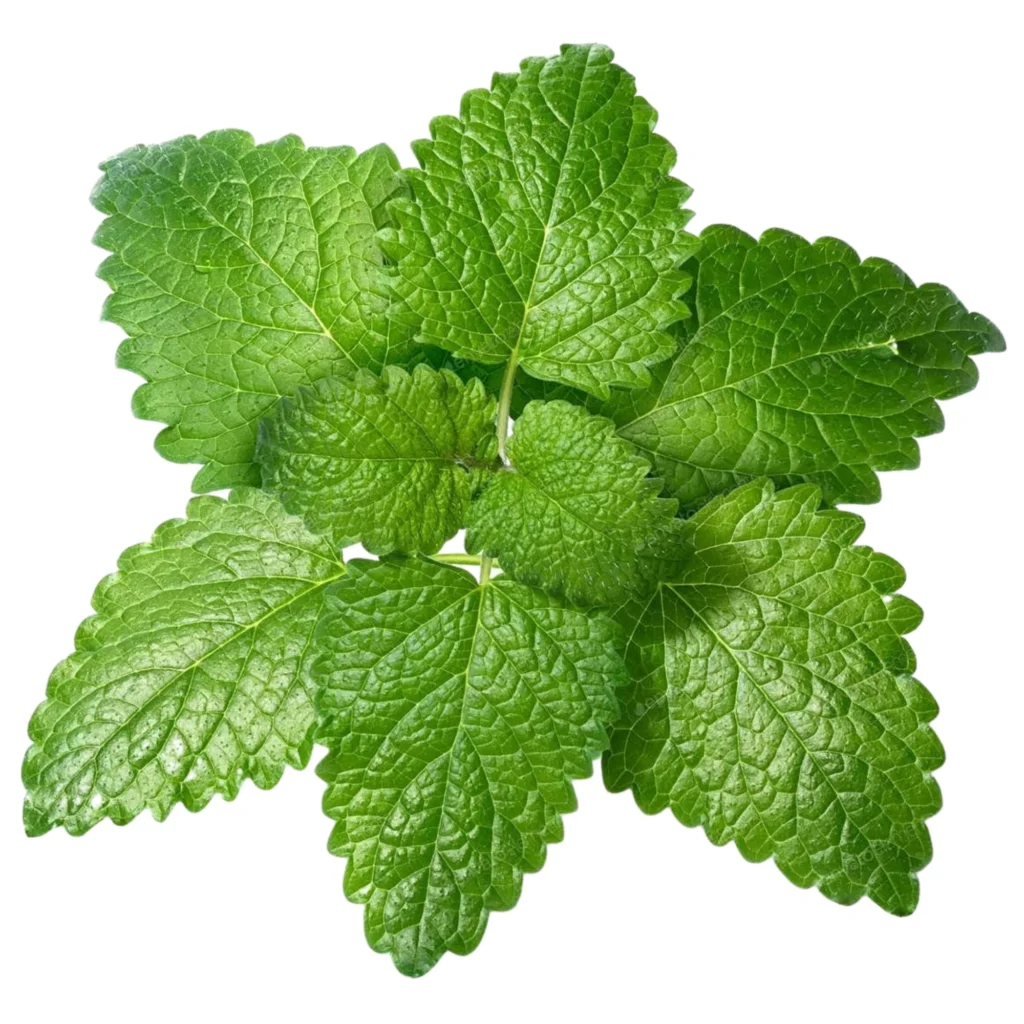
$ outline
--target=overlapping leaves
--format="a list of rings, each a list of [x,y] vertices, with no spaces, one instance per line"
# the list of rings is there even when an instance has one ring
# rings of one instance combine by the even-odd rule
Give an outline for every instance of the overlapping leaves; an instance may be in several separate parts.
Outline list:
[[[623,439],[615,436],[612,422],[562,401],[527,404],[508,446],[509,469],[495,474],[469,510],[466,550],[497,557],[505,570],[521,580],[567,596],[578,603],[615,604],[647,588],[653,561],[671,551],[676,502],[659,497],[661,481],[649,477],[650,465]]]
[[[395,367],[386,368],[380,379],[364,370],[351,379],[329,378],[287,400],[262,425],[258,454],[266,489],[279,496],[289,511],[303,515],[314,530],[331,536],[339,546],[361,542],[370,553],[435,552],[464,525],[475,478],[496,465],[494,424],[495,404],[477,380],[467,385],[449,371],[436,372],[420,365],[412,374]]]
[[[112,253],[99,271],[112,289],[104,314],[127,331],[118,361],[145,377],[134,410],[167,424],[156,445],[168,459],[201,463],[196,490],[238,486],[227,501],[204,497],[119,560],[32,720],[25,767],[27,831],[85,831],[106,816],[119,823],[236,794],[246,777],[265,788],[309,760],[314,734],[330,751],[320,765],[333,852],[348,857],[345,893],[365,906],[368,941],[411,976],[478,945],[490,911],[511,908],[575,805],[572,784],[603,750],[605,782],[758,860],[772,857],[789,878],[846,904],[865,895],[897,915],[913,911],[931,847],[925,823],[941,802],[932,774],[944,754],[929,725],[936,712],[904,637],[920,620],[895,561],[855,544],[861,520],[821,506],[879,498],[878,471],[917,465],[917,439],[942,428],[938,403],[975,385],[974,355],[1003,347],[998,329],[939,285],[916,286],[891,262],[860,258],[842,242],[770,231],[757,240],[727,226],[686,234],[688,188],[668,176],[676,153],[653,129],[655,114],[604,46],[568,46],[464,96],[460,117],[439,117],[414,149],[422,167],[401,173],[391,150],[307,149],[293,136],[260,146],[236,130],[130,150],[108,162],[93,201],[107,216],[95,239]],[[357,542],[383,560],[343,565],[339,548]],[[464,526],[467,555],[435,553]],[[479,580],[444,560],[479,563]]]
[[[157,449],[171,461],[204,463],[193,485],[199,491],[261,482],[252,458],[258,423],[282,397],[320,378],[411,359],[411,333],[386,315],[390,300],[374,232],[388,221],[387,201],[403,190],[394,153],[382,145],[358,155],[352,148],[306,149],[295,135],[256,147],[247,132],[222,131],[154,146],[138,146],[106,162],[92,201],[107,216],[94,241],[112,252],[99,274],[113,289],[103,313],[129,334],[118,353],[118,364],[142,375],[148,382],[135,393],[135,414],[169,424],[157,439]]]
[[[827,237],[812,244],[789,232],[772,230],[757,241],[735,228],[720,226],[703,231],[695,300],[698,327],[654,389],[629,398],[614,411],[622,434],[647,454],[685,508],[753,476],[770,475],[784,482],[800,477],[818,483],[829,503],[877,501],[880,493],[876,471],[912,468],[919,462],[916,438],[942,430],[942,415],[936,402],[971,390],[978,378],[971,356],[1005,347],[999,331],[982,315],[967,312],[947,288],[930,283],[917,288],[898,267],[880,258],[861,261],[848,245]]]

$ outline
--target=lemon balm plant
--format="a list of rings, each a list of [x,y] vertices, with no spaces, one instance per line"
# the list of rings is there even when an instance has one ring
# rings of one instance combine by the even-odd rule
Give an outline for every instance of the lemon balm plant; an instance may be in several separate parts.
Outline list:
[[[921,620],[896,561],[856,544],[863,522],[835,504],[879,500],[878,472],[916,466],[919,438],[943,427],[938,402],[974,387],[974,355],[1004,347],[998,330],[939,284],[916,285],[896,266],[827,237],[812,243],[781,229],[754,238],[731,226],[687,232],[689,188],[670,176],[676,151],[654,132],[655,114],[604,46],[568,46],[464,96],[459,117],[438,117],[414,150],[420,167],[403,171],[390,149],[306,148],[295,136],[260,145],[238,130],[131,149],[106,163],[92,200],[105,217],[95,241],[110,253],[99,273],[112,289],[103,314],[126,331],[117,363],[142,375],[135,414],[165,423],[156,447],[169,460],[198,463],[197,497],[100,583],[71,655],[55,669],[32,723],[24,769],[26,830],[83,833],[105,817],[119,824],[236,795],[246,778],[267,789],[320,745],[331,851],[347,858],[345,894],[366,906],[367,940],[407,974],[422,975],[447,951],[469,953],[480,941],[490,911],[511,908],[575,805],[573,786],[601,755],[607,788],[632,791],[642,810],[672,814],[842,904],[867,896],[893,914],[911,913],[931,850],[925,820],[940,808],[934,700],[916,679],[906,636]],[[437,553],[463,529],[465,554]],[[356,542],[378,559],[343,559]]]

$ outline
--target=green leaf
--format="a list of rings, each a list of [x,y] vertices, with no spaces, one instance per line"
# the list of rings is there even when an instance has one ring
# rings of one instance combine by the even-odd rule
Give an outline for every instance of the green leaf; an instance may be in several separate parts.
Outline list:
[[[503,570],[523,582],[536,585],[582,604],[618,604],[635,591],[648,590],[652,572],[651,559],[666,551],[673,534],[676,502],[658,497],[663,483],[649,477],[650,464],[616,433],[613,422],[563,401],[529,403],[518,420],[507,448],[510,469],[494,475],[470,507],[465,550],[499,558]]]
[[[276,784],[286,765],[305,767],[311,753],[314,710],[309,667],[313,631],[323,608],[325,586],[343,576],[344,566],[325,540],[315,537],[265,493],[245,488],[234,491],[228,501],[206,496],[190,502],[186,519],[169,521],[158,528],[151,543],[130,548],[119,558],[119,571],[101,582],[92,601],[97,614],[83,622],[76,636],[76,652],[57,667],[28,730],[33,743],[24,762],[26,830],[35,836],[61,824],[72,834],[82,834],[106,816],[123,825],[147,808],[161,821],[179,800],[195,812],[219,793],[232,800],[247,777],[264,789]]]
[[[625,398],[606,411],[616,419],[622,433],[649,457],[685,508],[694,508],[710,496],[755,476],[772,476],[780,484],[803,478],[821,486],[826,502],[873,502],[881,496],[876,471],[916,467],[920,459],[916,438],[942,430],[943,420],[937,402],[972,389],[978,374],[969,356],[1005,347],[1001,334],[984,316],[967,312],[948,289],[932,283],[917,287],[895,265],[875,257],[861,262],[850,246],[827,237],[812,243],[785,231],[768,231],[758,241],[732,227],[715,226],[703,231],[696,295],[698,328],[671,366],[630,412]]]
[[[673,147],[654,133],[655,111],[635,93],[634,79],[611,61],[612,52],[603,46],[564,46],[559,57],[526,59],[519,74],[496,74],[489,89],[466,93],[459,118],[441,116],[431,123],[432,138],[413,144],[422,169],[408,172],[414,198],[391,202],[395,225],[381,232],[381,246],[398,265],[395,287],[426,342],[482,364],[518,363],[533,376],[566,383],[604,397],[611,386],[644,386],[649,380],[648,366],[671,356],[675,345],[663,329],[688,313],[677,297],[690,281],[678,265],[694,251],[696,240],[683,230],[691,213],[680,208],[691,190],[666,175],[676,159]]]
[[[785,875],[802,888],[816,885],[830,899],[850,904],[865,894],[891,913],[910,914],[918,900],[917,872],[929,862],[932,848],[924,821],[940,809],[940,792],[931,774],[943,761],[942,747],[928,724],[938,712],[932,697],[912,676],[915,658],[903,635],[919,625],[920,608],[895,592],[905,580],[901,567],[890,558],[854,544],[864,525],[860,517],[835,511],[815,512],[821,495],[808,484],[775,493],[769,483],[753,483],[712,502],[686,522],[692,557],[650,600],[623,607],[618,616],[630,635],[627,656],[632,681],[604,763],[605,783],[614,791],[632,788],[640,808],[651,814],[668,807],[686,826],[702,825],[714,844],[734,841],[745,857],[758,862],[772,856]]]
[[[198,139],[190,135],[158,146],[138,146],[105,163],[92,201],[107,217],[96,234],[96,244],[112,252],[98,273],[112,288],[103,315],[128,333],[118,352],[118,363],[148,380],[134,395],[135,415],[169,424],[157,437],[157,450],[171,461],[204,463],[193,484],[197,492],[260,482],[252,459],[257,423],[283,395],[322,377],[409,360],[412,334],[393,325],[385,315],[391,301],[374,232],[386,222],[385,201],[401,191],[395,156],[382,145],[358,155],[352,148],[306,149],[295,135],[255,147],[250,134],[220,130]]]
[[[428,971],[446,950],[466,954],[479,944],[490,911],[512,908],[520,895],[523,872],[541,869],[547,844],[562,840],[561,815],[576,808],[571,780],[591,775],[593,758],[607,745],[606,730],[618,712],[613,689],[625,681],[618,630],[610,618],[564,606],[556,599],[502,578],[482,586],[463,570],[421,559],[349,563],[349,576],[330,592],[329,612],[316,633],[321,654],[315,664],[323,723],[317,738],[331,749],[317,771],[328,784],[323,809],[335,820],[330,851],[349,858],[345,878],[345,895],[366,907],[366,933],[372,949],[390,953],[401,972],[416,976]]]
[[[289,511],[304,516],[311,529],[330,536],[339,548],[360,541],[367,550],[377,554],[435,552],[464,525],[472,489],[483,472],[496,467],[495,404],[477,380],[466,384],[449,371],[435,371],[421,364],[410,374],[396,367],[386,367],[379,378],[365,371],[350,379],[325,379],[311,389],[301,389],[293,400],[282,400],[273,416],[262,424],[257,457],[263,469],[264,487],[279,496]]]

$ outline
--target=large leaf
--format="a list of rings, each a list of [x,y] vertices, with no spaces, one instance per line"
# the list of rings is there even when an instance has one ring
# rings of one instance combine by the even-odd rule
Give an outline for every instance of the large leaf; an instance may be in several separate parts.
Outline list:
[[[602,46],[565,46],[557,58],[524,60],[519,74],[496,74],[490,90],[476,90],[464,96],[460,117],[438,117],[431,124],[432,139],[413,144],[422,169],[408,172],[414,198],[390,203],[396,225],[381,232],[382,247],[399,265],[394,285],[426,342],[484,364],[518,363],[532,375],[573,385],[603,396],[612,385],[641,386],[649,382],[648,366],[670,356],[676,347],[663,328],[687,314],[677,297],[689,280],[677,267],[695,249],[695,239],[683,230],[690,214],[681,208],[690,189],[666,176],[676,157],[672,146],[654,133],[655,111],[635,93],[634,79],[611,61],[612,52]]]
[[[617,628],[609,618],[564,606],[557,600],[503,578],[481,586],[465,571],[423,560],[351,562],[349,576],[330,592],[330,611],[316,634],[322,653],[315,665],[324,723],[317,736],[332,751],[317,769],[328,785],[323,808],[336,821],[329,849],[348,858],[344,890],[351,900],[366,904],[366,933],[373,949],[391,954],[402,973],[422,975],[448,950],[466,954],[479,944],[490,911],[512,908],[520,893],[523,871],[537,871],[544,863],[546,844],[562,839],[561,815],[576,808],[571,780],[590,775],[592,759],[607,745],[606,729],[617,713],[614,689],[625,681]]]
[[[932,848],[924,821],[940,809],[940,793],[931,773],[942,764],[944,751],[928,724],[938,711],[928,692],[911,676],[915,659],[903,635],[920,623],[919,607],[895,593],[905,578],[897,562],[854,543],[864,524],[857,516],[833,511],[816,512],[820,492],[808,484],[775,493],[770,484],[753,483],[714,501],[686,522],[692,557],[650,600],[625,606],[618,615],[630,638],[626,656],[632,681],[603,766],[606,783],[615,791],[632,788],[640,807],[651,814],[667,807],[686,825],[701,825],[716,845],[734,841],[745,857],[758,861],[772,856],[783,872],[799,886],[817,885],[827,897],[848,904],[865,895],[896,915],[912,912],[918,900],[917,872],[929,862]]]
[[[396,367],[387,367],[379,378],[363,371],[351,379],[327,379],[281,403],[275,414],[261,425],[257,457],[263,468],[264,487],[278,495],[290,512],[303,515],[312,529],[330,536],[340,548],[359,541],[374,554],[435,552],[464,525],[471,492],[480,475],[496,467],[495,405],[478,380],[465,384],[450,371],[436,371],[420,365],[411,374]]]
[[[917,287],[893,263],[873,258],[861,262],[849,245],[826,237],[812,244],[791,233],[772,229],[756,240],[734,228],[718,226],[703,231],[696,292],[697,330],[649,391],[615,399],[604,411],[615,418],[622,434],[646,453],[684,507],[691,507],[754,476],[770,475],[781,483],[805,478],[821,486],[826,502],[872,502],[881,496],[876,471],[909,468],[919,464],[917,438],[941,430],[944,421],[936,401],[964,393],[975,385],[978,372],[969,356],[1005,347],[1000,333],[984,316],[967,312],[947,288],[933,283]]]
[[[465,550],[498,557],[503,570],[523,582],[538,585],[582,604],[619,604],[632,593],[648,589],[653,570],[652,560],[667,551],[673,532],[676,502],[658,497],[663,482],[649,477],[650,465],[629,443],[616,435],[613,422],[563,401],[528,403],[508,444],[509,468],[494,475],[471,505]]]
[[[204,463],[193,484],[197,491],[260,483],[252,458],[257,423],[283,395],[325,376],[407,360],[411,351],[410,333],[394,327],[385,314],[390,302],[374,232],[386,222],[385,202],[400,191],[396,157],[383,145],[357,155],[352,148],[306,149],[295,135],[256,147],[248,133],[221,130],[198,139],[190,135],[162,145],[136,147],[106,162],[92,201],[107,217],[96,234],[96,243],[114,253],[100,267],[100,275],[113,288],[103,313],[129,334],[118,351],[118,363],[149,381],[135,393],[135,414],[169,424],[157,437],[157,449],[171,461]]]
[[[203,808],[216,793],[233,799],[246,777],[265,789],[277,783],[286,765],[303,768],[311,754],[314,705],[309,668],[313,631],[322,611],[325,587],[345,572],[339,558],[325,541],[314,536],[266,494],[243,487],[226,501],[208,496],[192,500],[185,520],[171,520],[157,529],[152,542],[128,549],[119,559],[119,571],[101,582],[92,601],[97,614],[80,625],[74,653],[57,667],[29,728],[32,744],[24,763],[26,829],[35,836],[59,824],[80,835],[106,816],[123,825],[147,807],[162,820],[179,800],[191,810]]]

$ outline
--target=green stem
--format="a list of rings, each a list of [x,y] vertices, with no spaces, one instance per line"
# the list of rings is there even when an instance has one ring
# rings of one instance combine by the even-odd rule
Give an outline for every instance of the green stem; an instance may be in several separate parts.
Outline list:
[[[441,553],[431,556],[433,560],[445,563],[469,565],[476,566],[481,564],[482,560],[481,555],[474,555],[458,552],[452,553]]]
[[[503,462],[507,462],[506,451],[510,411],[515,377],[518,363],[518,345],[512,353],[506,367],[502,382],[499,398],[496,426],[498,453]]]
[[[519,356],[519,350],[522,334],[520,330],[520,335],[506,365],[500,391],[496,422],[496,430],[498,455],[502,463],[508,464],[506,452],[512,397]],[[493,563],[492,557],[482,556],[480,563],[480,584],[488,583]]]

